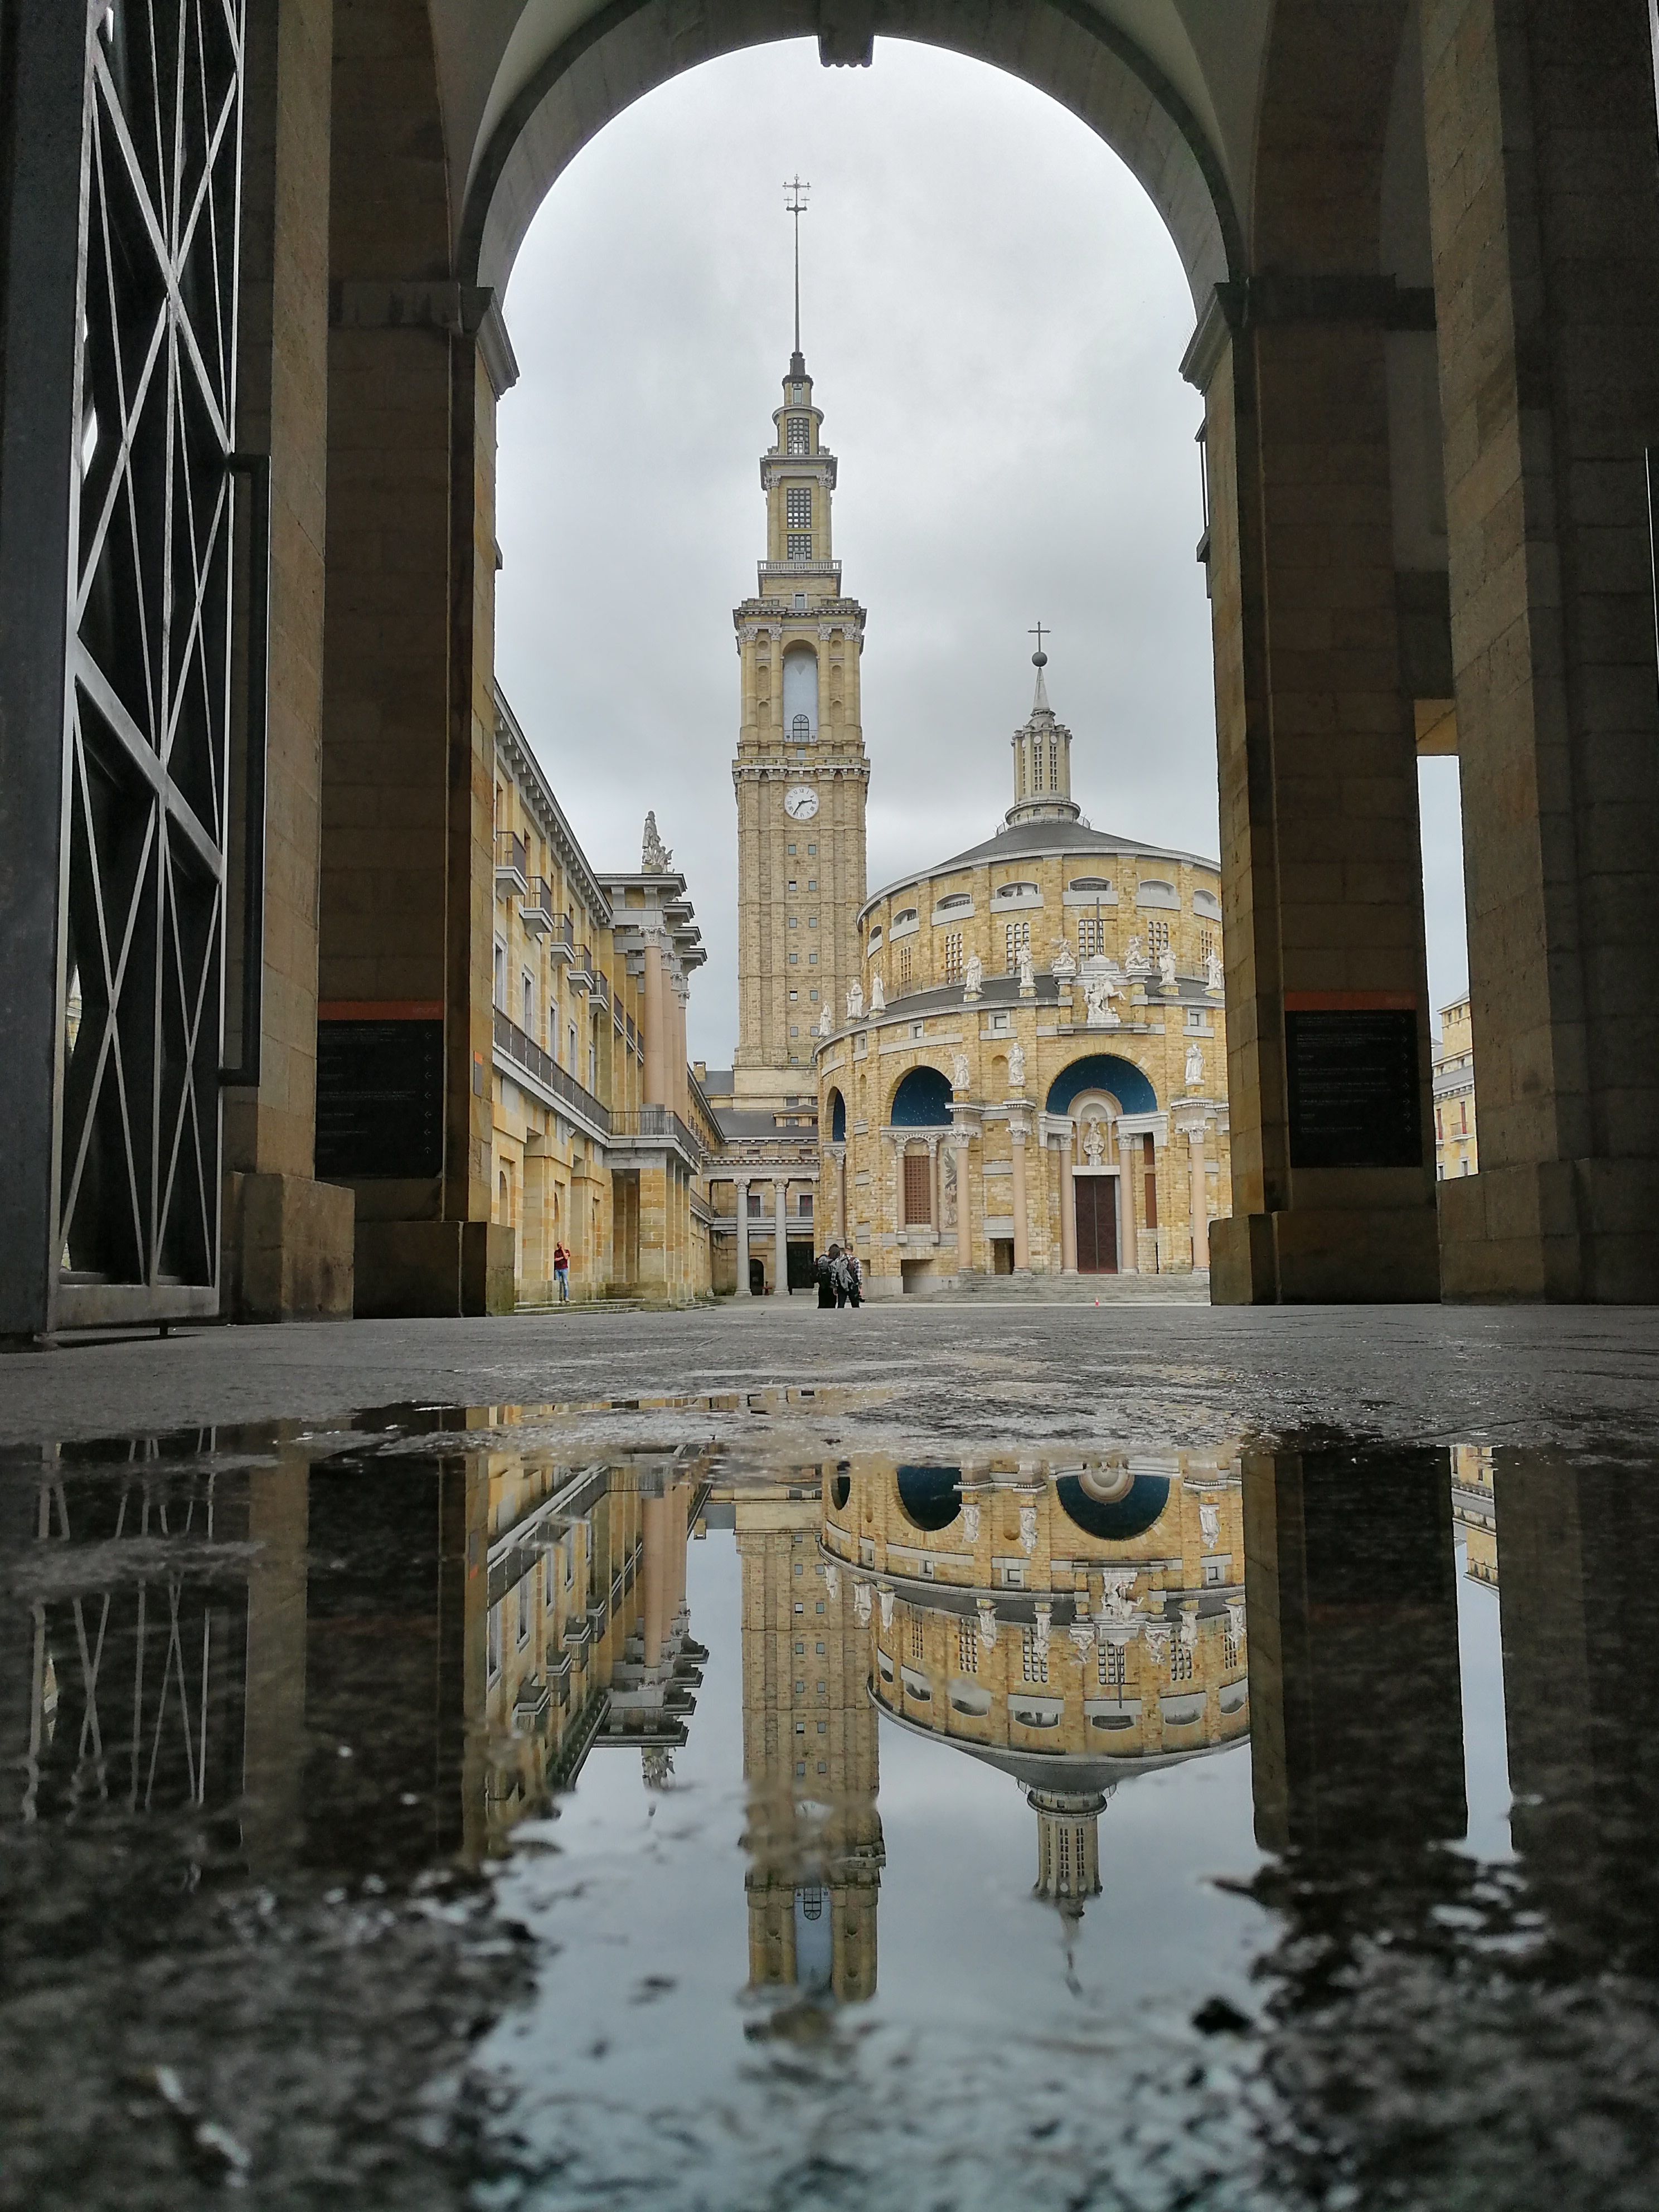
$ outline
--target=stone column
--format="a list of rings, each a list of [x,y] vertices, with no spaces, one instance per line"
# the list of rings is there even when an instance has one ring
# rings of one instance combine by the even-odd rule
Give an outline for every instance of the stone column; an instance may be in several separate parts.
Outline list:
[[[1061,1253],[1061,1274],[1073,1277],[1078,1273],[1075,1187],[1073,1175],[1073,1134],[1069,1127],[1058,1139],[1060,1163]]]
[[[776,1296],[785,1297],[788,1294],[787,1212],[788,1183],[787,1178],[775,1179],[776,1273],[775,1287]]]
[[[930,1200],[933,1228],[937,1241],[942,1234],[943,1184],[940,1138],[932,1134],[927,1139],[930,1177]]]
[[[971,1206],[969,1177],[970,1132],[959,1123],[951,1134],[957,1158],[957,1245],[958,1273],[966,1274],[972,1272],[973,1258]]]
[[[1428,0],[1422,11],[1428,173],[1443,403],[1452,640],[1480,1133],[1479,1175],[1439,1186],[1448,1295],[1645,1303],[1659,1298],[1659,1030],[1652,1018],[1651,917],[1659,896],[1659,690],[1656,690],[1652,558],[1644,455],[1659,432],[1659,185],[1649,9],[1634,0],[1564,9],[1557,0]]]
[[[1137,1207],[1134,1186],[1136,1170],[1134,1159],[1135,1140],[1119,1130],[1117,1138],[1120,1160],[1119,1192],[1119,1245],[1118,1265],[1120,1274],[1139,1274]]]
[[[750,1272],[748,1197],[750,1185],[748,1177],[734,1178],[737,1212],[737,1228],[736,1239],[738,1274],[737,1294],[741,1297],[752,1296]]]
[[[1206,1270],[1209,1266],[1206,1125],[1202,1121],[1192,1122],[1188,1128],[1190,1174],[1190,1202],[1193,1250],[1192,1262],[1194,1271]]]
[[[660,939],[653,933],[647,933],[644,942],[643,1042],[644,1045],[643,1101],[647,1105],[672,1105],[672,1093],[668,1086],[665,1048],[665,988]]]
[[[1027,1130],[1022,1122],[1010,1122],[1012,1169],[1013,1237],[1013,1269],[1017,1274],[1030,1273],[1030,1242],[1027,1198],[1026,1159]]]
[[[836,1218],[838,1228],[837,1240],[845,1247],[848,1240],[848,1163],[847,1152],[844,1146],[836,1155]]]

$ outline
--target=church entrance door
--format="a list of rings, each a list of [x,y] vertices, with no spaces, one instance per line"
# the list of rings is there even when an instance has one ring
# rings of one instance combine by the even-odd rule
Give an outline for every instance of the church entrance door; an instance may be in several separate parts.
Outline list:
[[[1077,1264],[1079,1273],[1115,1273],[1118,1270],[1115,1179],[1110,1176],[1082,1174],[1074,1178],[1076,1218]]]

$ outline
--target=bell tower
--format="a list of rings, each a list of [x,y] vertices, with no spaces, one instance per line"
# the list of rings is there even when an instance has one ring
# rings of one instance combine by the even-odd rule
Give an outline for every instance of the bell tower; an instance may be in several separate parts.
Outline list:
[[[793,187],[789,206],[797,221],[795,344],[761,470],[768,532],[755,594],[733,611],[741,671],[741,722],[733,774],[738,831],[739,1038],[734,1057],[734,1101],[758,1110],[814,1091],[811,1032],[827,1006],[839,1011],[859,968],[856,919],[866,894],[866,807],[869,772],[861,733],[859,678],[866,611],[842,593],[841,565],[833,556],[832,515],[837,460],[822,444],[822,419],[799,343],[799,222],[805,188]]]

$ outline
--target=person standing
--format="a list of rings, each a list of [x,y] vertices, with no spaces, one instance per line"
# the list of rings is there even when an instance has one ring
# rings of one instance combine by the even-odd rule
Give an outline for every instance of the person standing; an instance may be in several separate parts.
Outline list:
[[[855,1309],[861,1305],[861,1270],[857,1256],[849,1250],[845,1255],[849,1274],[848,1304]]]
[[[568,1303],[568,1280],[569,1255],[561,1240],[555,1244],[553,1258],[555,1274],[558,1287],[559,1303]]]
[[[840,1250],[838,1244],[831,1243],[826,1254],[819,1257],[815,1263],[815,1274],[817,1289],[817,1304],[820,1310],[835,1308],[836,1302],[835,1273]]]

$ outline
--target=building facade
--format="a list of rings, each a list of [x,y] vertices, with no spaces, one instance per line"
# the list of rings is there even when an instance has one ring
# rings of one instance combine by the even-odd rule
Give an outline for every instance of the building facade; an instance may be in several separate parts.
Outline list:
[[[1032,714],[1013,738],[1014,797],[1001,829],[986,842],[884,887],[859,913],[860,970],[840,1002],[823,1007],[817,1048],[823,1236],[853,1245],[872,1297],[946,1286],[975,1276],[1189,1272],[1208,1268],[1210,1222],[1231,1212],[1219,872],[1216,862],[1092,830],[1071,796],[1071,734],[1049,707],[1040,651]]]
[[[587,859],[505,698],[496,694],[492,1171],[495,1224],[512,1231],[513,1304],[536,1306],[556,1299],[553,1255],[561,1242],[570,1255],[569,1292],[576,1300],[623,1297],[678,1304],[709,1293],[711,1234],[706,1169],[721,1139],[719,1125],[685,1060],[685,1013],[691,975],[706,958],[685,883],[648,817],[639,870],[600,873]]]
[[[1440,1038],[1433,1065],[1437,1176],[1439,1180],[1472,1176],[1479,1172],[1471,1004],[1467,994],[1440,1009]]]
[[[865,812],[869,772],[860,722],[860,665],[866,611],[842,592],[841,564],[833,557],[832,514],[837,460],[821,443],[822,418],[802,353],[793,354],[770,446],[759,464],[767,506],[767,541],[755,595],[733,611],[741,671],[741,727],[732,769],[738,817],[739,1033],[732,1073],[733,1106],[740,1112],[780,1110],[811,1090],[812,1031],[821,1007],[836,1002],[857,975],[856,918],[865,896]]]

